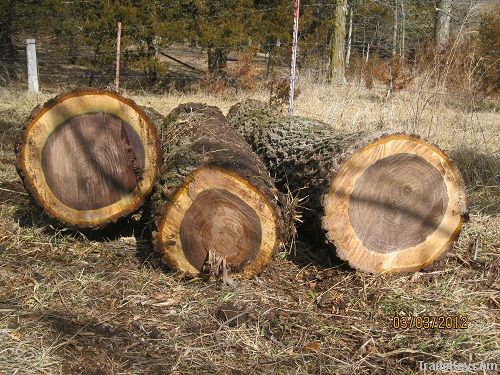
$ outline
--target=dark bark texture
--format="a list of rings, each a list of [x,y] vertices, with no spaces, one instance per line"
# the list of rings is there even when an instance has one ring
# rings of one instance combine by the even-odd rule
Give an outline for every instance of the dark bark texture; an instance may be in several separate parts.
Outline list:
[[[265,103],[253,100],[248,100],[232,107],[227,116],[229,121],[244,137],[251,145],[254,151],[261,156],[276,181],[277,186],[280,191],[286,193],[290,192],[301,201],[298,213],[305,229],[311,230],[320,240],[324,239],[321,227],[321,218],[324,213],[322,203],[322,197],[331,182],[331,178],[340,165],[345,151],[360,138],[363,134],[345,134],[334,129],[326,123],[296,116],[284,117],[273,111]]]
[[[282,209],[284,199],[274,186],[274,182],[262,161],[240,135],[229,126],[223,114],[218,108],[196,103],[188,103],[179,106],[168,115],[160,129],[163,157],[158,184],[152,200],[152,214],[157,221],[162,215],[164,205],[194,170],[204,167],[217,167],[236,174],[246,179],[264,195],[277,214],[278,221],[277,225],[278,229],[283,228]],[[285,233],[280,233],[281,238]]]
[[[209,48],[208,53],[208,69],[209,73],[217,75],[221,75],[227,66],[227,52],[222,48]]]

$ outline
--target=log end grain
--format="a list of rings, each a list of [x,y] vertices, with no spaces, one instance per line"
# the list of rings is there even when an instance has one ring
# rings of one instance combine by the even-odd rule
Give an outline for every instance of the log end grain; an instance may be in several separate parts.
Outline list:
[[[334,243],[339,257],[349,262],[354,268],[374,273],[415,271],[432,263],[452,245],[459,233],[466,214],[466,203],[464,183],[458,170],[441,150],[416,136],[401,134],[384,134],[364,142],[363,147],[353,147],[342,162],[323,198],[325,213],[322,224],[329,241]]]
[[[134,103],[110,91],[84,90],[65,94],[51,100],[33,113],[16,148],[17,158],[17,168],[25,186],[39,205],[51,216],[66,225],[72,227],[96,229],[116,221],[138,209],[151,192],[158,174],[160,148],[156,128],[145,113]]]
[[[279,243],[280,222],[274,204],[246,179],[235,173],[221,168],[205,166],[197,169],[188,176],[169,200],[164,202],[161,215],[157,218],[156,229],[153,235],[156,250],[162,254],[165,262],[173,268],[192,276],[198,275],[209,258],[210,253],[220,259],[224,259],[228,267],[248,278],[260,272],[271,259]]]

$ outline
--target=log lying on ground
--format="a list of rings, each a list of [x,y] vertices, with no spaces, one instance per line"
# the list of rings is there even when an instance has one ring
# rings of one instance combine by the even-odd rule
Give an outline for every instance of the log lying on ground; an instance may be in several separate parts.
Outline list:
[[[160,147],[156,128],[144,111],[133,102],[109,91],[86,90],[68,93],[52,99],[33,112],[20,140],[16,146],[18,172],[26,188],[37,202],[49,215],[70,227],[97,229],[103,227],[137,210],[151,193],[157,179]]]
[[[235,105],[229,112],[228,120],[251,144],[253,148],[263,159],[276,178],[278,189],[297,191],[301,197],[307,197],[303,220],[308,224],[324,230],[321,238],[335,245],[338,256],[358,269],[375,273],[413,271],[430,264],[449,248],[458,235],[466,213],[465,189],[460,173],[444,153],[418,136],[399,133],[387,133],[369,136],[362,134],[344,134],[321,122],[297,117],[281,117],[271,111],[263,102],[249,101]]]
[[[263,163],[241,136],[228,125],[224,116],[217,108],[195,103],[188,103],[175,108],[167,117],[161,129],[163,161],[157,188],[152,200],[152,211],[156,228],[153,234],[156,249],[163,255],[164,261],[174,268],[193,276],[205,271],[216,273],[224,269],[240,272],[248,278],[262,270],[278,247],[283,233],[283,220],[278,204],[278,193],[270,176]]]

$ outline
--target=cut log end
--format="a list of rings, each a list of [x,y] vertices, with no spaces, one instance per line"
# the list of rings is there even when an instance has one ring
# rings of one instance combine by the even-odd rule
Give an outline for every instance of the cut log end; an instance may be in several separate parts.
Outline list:
[[[110,223],[136,210],[151,192],[157,175],[159,159],[159,143],[156,129],[144,112],[132,102],[114,93],[106,91],[89,90],[75,92],[58,97],[45,104],[41,109],[34,113],[23,134],[23,138],[17,148],[18,170],[25,185],[40,206],[50,215],[68,226],[84,228],[98,228]]]
[[[335,244],[338,255],[349,262],[355,268],[373,273],[414,271],[430,264],[449,248],[458,235],[466,212],[465,189],[460,173],[442,151],[417,137],[401,134],[384,136],[353,152],[337,172],[323,201],[325,212],[323,223],[328,239]]]
[[[211,255],[224,260],[230,269],[241,273],[246,277],[250,277],[260,272],[269,261],[278,244],[278,223],[274,208],[261,192],[240,176],[228,171],[218,168],[201,167],[194,171],[165,205],[157,226],[156,241],[157,250],[162,254],[164,259],[170,266],[193,276],[199,275]]]

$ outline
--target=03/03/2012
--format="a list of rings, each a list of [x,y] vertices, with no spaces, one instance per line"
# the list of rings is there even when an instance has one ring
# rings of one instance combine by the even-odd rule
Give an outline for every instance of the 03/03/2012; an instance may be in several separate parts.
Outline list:
[[[411,316],[395,315],[392,319],[392,327],[399,330],[414,329],[434,329],[432,328],[441,329],[467,329],[469,320],[467,316],[453,316],[449,315],[437,316]]]

